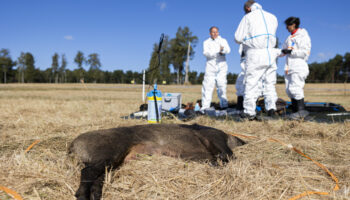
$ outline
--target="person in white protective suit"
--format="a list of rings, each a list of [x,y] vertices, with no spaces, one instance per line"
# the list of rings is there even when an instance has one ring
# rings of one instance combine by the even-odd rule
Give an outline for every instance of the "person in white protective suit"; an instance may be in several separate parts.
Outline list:
[[[246,49],[246,59],[245,63],[246,65],[244,83],[245,87],[243,107],[244,107],[244,112],[241,116],[244,118],[255,119],[256,115],[256,101],[258,97],[258,84],[260,79],[265,76],[263,83],[265,100],[265,105],[269,116],[275,115],[277,96],[275,85],[277,76],[276,72],[277,68],[276,61],[277,56],[281,56],[281,49],[274,48],[276,45],[277,39],[275,35],[278,25],[277,18],[272,14],[263,10],[261,5],[252,0],[245,2],[244,9],[247,14],[246,14],[241,21],[235,34],[235,39],[237,43],[242,44],[244,49]]]
[[[239,73],[235,83],[237,99],[236,111],[238,111],[234,114],[241,114],[241,113],[243,110],[243,103],[245,84],[244,86],[245,64],[245,59],[246,61],[245,53],[245,49],[244,51],[243,46],[242,43],[239,47],[239,53],[241,57],[240,60],[241,72]]]
[[[212,94],[216,83],[217,93],[220,100],[220,106],[223,110],[228,107],[228,103],[226,94],[227,82],[227,73],[228,67],[226,61],[226,54],[229,54],[231,51],[227,41],[219,35],[219,31],[217,27],[210,27],[210,38],[204,41],[203,46],[203,55],[207,58],[205,74],[202,86],[202,106],[201,110],[203,111],[206,109],[210,108],[212,98]]]
[[[239,49],[238,51],[241,56],[241,67],[242,71],[238,74],[238,76],[236,80],[236,89],[237,101],[236,112],[233,114],[240,114],[242,113],[244,108],[243,107],[244,91],[245,87],[244,82],[245,68],[246,70],[245,64],[246,59],[242,43],[240,46],[239,44]],[[258,83],[258,89],[256,95],[257,95],[256,99],[260,98],[261,97],[266,93],[264,90],[264,86],[265,76],[262,76]],[[265,108],[266,110],[268,109],[266,108]]]
[[[287,29],[291,34],[286,40],[283,45],[283,49],[282,51],[283,55],[286,55],[285,76],[286,89],[287,95],[291,98],[293,114],[289,115],[293,119],[306,117],[309,113],[305,110],[304,99],[304,93],[303,89],[305,84],[305,81],[309,73],[309,68],[307,62],[310,55],[311,47],[311,40],[306,30],[302,28],[299,28],[300,23],[300,19],[296,17],[289,17],[285,22]]]
[[[242,113],[244,108],[243,105],[244,93],[245,87],[244,83],[245,73],[245,68],[246,70],[245,63],[246,59],[245,54],[245,50],[243,49],[243,45],[241,44],[239,48],[239,54],[241,55],[240,64],[241,68],[241,72],[239,73],[235,83],[237,99],[236,112],[233,114],[240,114]],[[259,80],[258,85],[258,92],[256,93],[257,97],[256,96],[257,99],[262,96],[264,96],[264,89],[263,82],[265,78],[265,76],[264,76]]]

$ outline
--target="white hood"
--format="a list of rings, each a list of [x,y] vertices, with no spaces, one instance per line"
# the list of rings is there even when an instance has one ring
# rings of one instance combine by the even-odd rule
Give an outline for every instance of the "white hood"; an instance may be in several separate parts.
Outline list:
[[[255,2],[252,6],[251,4],[251,11],[256,11],[254,10],[262,9],[262,6],[260,4],[256,3]]]

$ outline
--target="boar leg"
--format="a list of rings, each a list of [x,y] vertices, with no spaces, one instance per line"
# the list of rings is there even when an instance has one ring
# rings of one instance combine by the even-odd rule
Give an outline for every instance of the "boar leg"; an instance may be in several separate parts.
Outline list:
[[[221,144],[221,143],[214,140],[213,140],[211,141],[210,141],[208,146],[207,147],[210,152],[214,155],[215,160],[213,162],[215,163],[217,158],[218,159],[225,163],[229,162],[229,160],[234,160],[235,158],[235,156],[229,147],[225,143]]]
[[[105,164],[100,164],[92,165],[90,164],[81,170],[81,179],[79,188],[76,193],[75,196],[76,196],[78,200],[86,200],[90,199],[91,188],[95,182],[105,171]]]
[[[94,182],[91,188],[90,195],[90,199],[93,200],[100,200],[102,196],[102,191],[105,178],[105,173],[104,173],[98,177]]]

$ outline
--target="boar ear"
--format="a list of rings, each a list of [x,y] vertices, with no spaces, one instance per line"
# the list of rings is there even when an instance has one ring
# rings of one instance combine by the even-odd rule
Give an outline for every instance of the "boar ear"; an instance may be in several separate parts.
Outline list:
[[[234,149],[235,147],[245,145],[246,143],[246,142],[237,137],[229,135],[228,134],[228,138],[227,145],[228,145],[230,149]]]

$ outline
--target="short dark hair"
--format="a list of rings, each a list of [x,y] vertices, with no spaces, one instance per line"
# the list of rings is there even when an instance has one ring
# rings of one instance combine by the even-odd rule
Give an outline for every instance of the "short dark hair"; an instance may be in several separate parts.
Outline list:
[[[244,5],[244,10],[246,13],[246,8],[250,8],[255,2],[255,0],[248,0]]]
[[[288,26],[295,24],[296,28],[299,28],[300,23],[300,19],[297,17],[289,17],[289,18],[285,20],[285,24]]]
[[[211,26],[213,27],[210,27],[209,32],[213,31],[211,30],[215,28],[218,30],[219,30],[219,28],[215,26]]]

